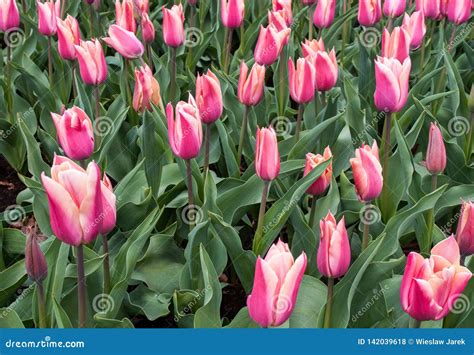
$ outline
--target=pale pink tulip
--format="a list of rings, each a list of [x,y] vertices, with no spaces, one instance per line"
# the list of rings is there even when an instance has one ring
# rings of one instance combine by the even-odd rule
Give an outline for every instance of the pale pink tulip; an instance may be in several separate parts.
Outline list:
[[[211,70],[208,70],[207,74],[202,75],[198,75],[196,82],[196,101],[199,111],[200,117],[203,123],[207,124],[215,122],[222,115],[223,109],[223,103],[221,86],[219,80]]]
[[[333,171],[332,167],[332,163],[330,163],[323,172],[308,189],[307,193],[314,196],[323,194],[327,189],[331,182]],[[304,176],[308,175],[310,172],[322,163],[332,158],[332,153],[328,145],[325,149],[323,155],[319,154],[307,153],[306,156],[306,161],[304,173]]]
[[[237,28],[241,26],[243,22],[245,13],[245,4],[244,0],[221,0],[221,9],[220,7],[221,15],[221,20],[224,26],[230,28]]]
[[[18,8],[15,0],[0,0],[0,31],[5,32],[9,30],[15,29],[19,28],[20,24],[20,17]]]
[[[382,190],[383,185],[382,168],[379,159],[379,153],[376,141],[375,140],[372,146],[373,147],[363,144],[361,148],[356,149],[355,158],[350,159],[357,194],[359,199],[364,202],[368,202],[378,197]]]
[[[240,102],[245,105],[250,106],[254,106],[258,104],[261,100],[263,96],[264,92],[265,70],[265,66],[254,63],[249,75],[248,74],[248,68],[245,62],[242,61],[240,68],[240,72],[238,86],[238,97]]]
[[[456,238],[459,245],[461,254],[464,255],[469,255],[474,254],[474,204],[472,201],[462,202],[461,215],[458,222],[456,233]]]
[[[435,123],[431,123],[430,127],[428,145],[426,156],[426,167],[428,171],[432,174],[439,174],[443,172],[446,167],[446,150],[441,131]]]
[[[280,169],[280,158],[276,133],[272,127],[268,128],[258,128],[256,138],[255,169],[258,176],[265,181],[270,181],[274,179],[279,175]]]
[[[90,85],[98,85],[102,83],[106,80],[108,71],[102,47],[100,43],[96,38],[90,41],[80,41],[80,45],[75,45],[76,53],[79,64],[81,77],[85,84]]]
[[[57,19],[58,41],[58,51],[60,55],[63,59],[72,61],[76,59],[76,52],[75,45],[80,45],[81,38],[78,21],[73,17],[68,14],[65,20]]]

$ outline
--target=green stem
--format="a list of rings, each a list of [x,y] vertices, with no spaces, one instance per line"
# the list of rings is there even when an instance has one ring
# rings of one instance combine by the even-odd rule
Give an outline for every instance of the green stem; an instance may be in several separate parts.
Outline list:
[[[100,90],[98,85],[94,86],[95,112],[95,118],[96,120],[100,118]]]
[[[7,62],[5,71],[6,79],[6,99],[8,116],[11,124],[14,124],[13,105],[13,91],[11,83],[12,81],[12,49],[9,43],[9,41],[6,41],[7,57]]]
[[[393,26],[393,18],[390,16],[388,19],[387,30],[390,32],[392,32]]]
[[[474,137],[474,114],[471,113],[471,121],[470,128],[467,134],[466,141],[465,152],[466,160],[469,164],[469,162],[472,152]]]
[[[285,50],[284,47],[281,51],[280,55],[279,64],[279,99],[278,98],[279,104],[279,114],[280,116],[284,116],[285,109],[284,104],[285,97],[284,84],[286,70],[285,59]]]
[[[304,104],[299,104],[298,113],[297,115],[296,130],[295,134],[296,142],[298,142],[300,137],[301,125],[303,115],[304,111]]]
[[[52,65],[52,40],[51,36],[48,36],[48,76],[49,80],[50,88],[52,88],[52,80],[53,82],[52,73],[53,70]]]
[[[240,134],[239,141],[238,151],[237,156],[237,163],[240,169],[241,164],[243,148],[243,146],[246,130],[247,132],[248,120],[249,106],[245,105],[244,115],[243,117]]]
[[[176,48],[173,47],[169,50],[171,50],[171,54],[170,73],[170,82],[168,99],[170,102],[174,102],[176,94]]]
[[[72,63],[72,85],[73,97],[73,101],[77,96],[77,92],[76,79],[77,67],[77,63],[78,62],[74,61]]]
[[[84,263],[83,246],[81,243],[77,248],[77,260],[78,294],[78,304],[79,324],[79,328],[85,328],[86,326],[87,311],[86,300],[86,288],[84,268]]]
[[[109,295],[111,290],[110,273],[110,266],[109,251],[108,240],[106,235],[102,235],[103,249],[104,254],[103,275],[103,282],[104,294],[105,294]]]
[[[327,300],[325,313],[324,322],[324,328],[331,328],[331,319],[332,309],[333,295],[334,279],[331,277],[328,278],[327,296]]]
[[[344,57],[346,44],[347,40],[348,28],[348,22],[346,19],[343,24],[342,35],[341,55],[341,62],[343,66],[344,64]],[[347,3],[347,0],[343,0],[343,18],[346,14],[348,9]]]
[[[62,0],[61,9],[60,18],[63,19],[64,19],[65,12],[67,3],[67,0]]]
[[[369,231],[370,227],[368,223],[363,223],[363,231],[362,244],[361,248],[363,252],[367,247],[369,243]],[[366,206],[368,205],[367,203]]]
[[[315,220],[317,203],[317,196],[313,194],[312,199],[310,212],[309,221],[309,226],[312,230],[314,228],[314,224]]]
[[[259,246],[262,236],[263,236],[264,220],[265,215],[267,198],[271,181],[266,181],[265,179],[264,184],[264,186],[262,192],[261,201],[258,218],[257,227],[253,242],[253,250],[256,254],[257,253],[257,249]]]
[[[225,32],[226,36],[226,40],[224,58],[224,71],[227,75],[228,72],[230,59],[230,54],[232,43],[233,28],[227,28],[227,26]]]
[[[392,117],[392,113],[388,112],[386,115],[384,123],[383,134],[382,146],[383,154],[383,177],[384,177],[381,200],[382,210],[384,213],[388,205],[388,199],[389,197],[388,192],[389,170],[389,161],[391,150],[391,137]]]
[[[421,328],[421,324],[422,322],[413,318],[411,318],[410,321],[410,328],[417,329],[417,328]]]
[[[426,242],[425,242],[423,247],[422,254],[427,255],[429,255],[429,253],[431,249],[433,233],[434,226],[435,222],[434,217],[434,208],[428,211],[426,220],[427,222],[427,233]],[[432,174],[431,177],[431,192],[435,191],[437,187],[437,174]]]
[[[38,305],[38,310],[39,322],[40,328],[47,328],[45,300],[44,289],[42,281],[37,281],[36,283],[37,287]]]
[[[185,160],[186,166],[186,177],[187,181],[188,199],[188,207],[190,215],[191,216],[192,216],[194,209],[194,205],[193,186],[192,175],[191,160]],[[194,227],[195,223],[194,218],[190,217],[189,220],[190,229],[191,231]]]
[[[211,125],[210,123],[205,125],[206,126],[205,141],[205,152],[204,169],[204,173],[206,176],[209,169],[209,161],[210,151],[211,131]]]
[[[310,41],[313,39],[313,18],[315,9],[315,5],[311,5],[310,12],[309,10],[308,33],[308,37]]]
[[[94,37],[94,23],[95,11],[93,5],[89,5],[89,17],[90,37]]]

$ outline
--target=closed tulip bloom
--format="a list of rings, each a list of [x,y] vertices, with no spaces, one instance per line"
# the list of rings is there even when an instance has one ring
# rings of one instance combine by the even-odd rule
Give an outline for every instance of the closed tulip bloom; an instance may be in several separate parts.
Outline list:
[[[338,77],[338,66],[335,51],[333,48],[329,53],[322,51],[317,51],[313,59],[314,66],[316,70],[316,90],[323,92],[327,91],[333,88],[336,84]]]
[[[458,25],[468,21],[470,17],[471,13],[471,0],[457,0],[455,1],[451,0],[447,2],[447,7],[446,12],[448,20]]]
[[[292,0],[272,0],[272,7],[273,11],[282,11],[283,16],[288,27],[291,25],[293,21],[292,8]]]
[[[302,43],[302,49],[303,55],[305,58],[310,57],[314,57],[318,51],[325,51],[325,46],[322,38],[318,40],[314,39],[310,41],[306,38],[304,43]]]
[[[79,25],[77,21],[73,16],[67,15],[67,17],[64,21],[57,17],[58,43],[58,51],[60,55],[63,59],[72,61],[76,59],[76,52],[75,45],[79,45],[81,38],[80,34]]]
[[[199,116],[199,112],[194,99],[190,93],[188,102],[180,101],[176,106],[175,113],[171,103],[168,103],[166,110],[168,129],[168,136],[170,145],[172,150],[175,155],[185,160],[188,160],[198,156],[201,148],[203,135],[202,130],[202,124]]]
[[[396,58],[402,63],[405,59],[409,57],[411,39],[409,35],[403,27],[395,27],[391,33],[385,28],[382,35],[382,56],[388,58]]]
[[[313,22],[316,27],[320,28],[329,28],[334,20],[336,4],[336,0],[318,0],[314,14],[313,18]]]
[[[304,58],[300,58],[297,60],[296,69],[292,58],[290,58],[288,62],[288,74],[290,95],[294,101],[301,104],[306,103],[312,100],[315,94],[316,72],[312,63],[308,60]]]
[[[302,0],[303,5],[311,5],[316,3],[318,1],[316,0]]]
[[[467,202],[463,202],[461,210],[461,215],[459,219],[457,228],[456,233],[456,239],[459,245],[460,251],[462,255],[469,255],[474,254],[474,204],[471,200]]]
[[[374,140],[372,147],[363,144],[361,148],[356,149],[355,158],[350,159],[353,173],[356,191],[359,199],[364,202],[368,202],[378,197],[382,190],[383,185],[382,168],[379,159],[379,153],[377,144]]]
[[[272,127],[268,128],[258,128],[256,138],[256,148],[255,167],[257,175],[264,181],[270,181],[274,179],[279,175],[280,169],[280,158],[276,133]]]
[[[411,71],[411,62],[409,57],[404,60],[402,64],[398,59],[392,58],[378,57],[375,62],[376,86],[375,94],[374,95],[375,105],[380,111],[393,112],[397,112],[401,110],[406,103],[408,96],[410,69]]]
[[[142,34],[143,41],[148,44],[153,42],[155,38],[155,28],[147,13],[143,13],[142,16],[141,20]]]
[[[212,123],[219,119],[223,111],[223,103],[221,87],[219,80],[209,69],[206,75],[198,75],[196,82],[196,102],[202,122],[206,124]]]
[[[162,8],[163,14],[163,37],[165,42],[167,46],[171,47],[176,48],[180,46],[184,43],[185,38],[184,27],[184,16],[183,9],[181,4],[177,5],[173,5],[171,9],[168,9],[164,7]]]
[[[146,110],[152,110],[153,108],[152,104],[158,106],[162,109],[162,103],[160,91],[160,87],[158,81],[154,77],[152,72],[150,68],[146,64],[142,67],[136,68],[134,73],[135,75],[135,85],[133,99],[133,108],[138,112],[142,112]]]
[[[241,103],[248,106],[254,106],[258,104],[261,100],[263,96],[264,92],[265,72],[265,66],[254,63],[249,75],[248,72],[248,68],[245,62],[242,61],[240,68],[240,72],[238,86],[238,98]]]
[[[38,19],[38,29],[40,33],[46,36],[52,36],[56,34],[57,30],[57,26],[56,9],[55,4],[53,0],[50,0],[44,3],[37,1]]]
[[[359,0],[358,17],[358,21],[361,25],[366,26],[373,26],[380,21],[381,17],[382,17],[381,0]]]
[[[85,0],[85,3],[89,4],[87,5],[91,5],[97,10],[100,6],[101,0]]]
[[[335,218],[330,211],[323,220],[320,221],[320,242],[317,254],[317,266],[320,273],[327,277],[338,278],[344,275],[347,271],[350,265],[351,257],[351,253],[349,240],[347,230],[346,230],[344,217],[337,223]]]
[[[86,171],[71,160],[65,157],[55,156],[51,170],[51,178],[42,173],[41,179],[47,195],[49,207],[51,228],[55,236],[65,243],[76,246],[90,243],[100,234],[106,234],[114,228],[116,220],[116,199],[109,180],[105,174],[102,182],[100,177],[101,173],[99,167],[95,162],[90,162]]]
[[[307,258],[304,251],[295,261],[287,245],[280,240],[272,246],[263,260],[259,255],[256,264],[255,274],[252,292],[247,299],[247,305],[250,317],[262,327],[278,326],[284,323],[291,315],[295,306],[299,289],[307,264]]]
[[[413,50],[419,48],[423,41],[423,39],[426,33],[426,29],[425,18],[421,11],[416,11],[411,15],[405,14],[403,21],[402,28],[406,31],[410,38],[410,45]]]
[[[144,47],[143,45],[133,32],[127,30],[122,27],[115,25],[111,25],[108,31],[109,37],[104,38],[104,40],[109,46],[113,48],[118,52],[124,57],[128,59],[132,59],[141,57],[144,52]]]
[[[330,185],[333,172],[332,163],[330,163],[325,170],[308,189],[307,193],[311,195],[318,195],[323,194]],[[315,168],[322,163],[332,158],[332,153],[329,147],[326,147],[323,155],[310,153],[306,153],[306,163],[304,172],[304,176],[308,175]]]
[[[243,22],[244,18],[245,10],[245,5],[244,0],[221,0],[221,9],[220,7],[221,15],[221,20],[224,26],[230,28],[237,28],[241,26]]]
[[[197,4],[197,0],[187,0],[187,2],[191,5],[195,6]]]
[[[44,280],[47,276],[48,268],[45,256],[41,249],[36,236],[33,231],[28,234],[26,242],[25,253],[25,266],[27,274],[31,280],[36,282],[40,282]]]
[[[383,8],[383,12],[385,16],[390,17],[396,17],[400,16],[404,13],[406,6],[406,0],[384,0]]]
[[[434,320],[439,320],[446,316],[450,311],[465,288],[472,275],[470,270],[460,265],[460,254],[459,247],[454,237],[452,236],[442,241],[432,248],[430,258],[425,259],[419,254],[415,252],[411,252],[408,256],[402,281],[400,292],[400,296],[402,308],[406,312],[413,318],[419,321]]]
[[[131,32],[135,33],[137,28],[136,22],[134,14],[134,0],[123,0],[120,3],[120,0],[116,0],[115,2],[116,24],[121,27]]]
[[[75,160],[83,160],[88,158],[92,155],[94,148],[94,136],[92,123],[90,119],[87,115],[81,108],[75,106],[67,110],[61,115],[54,113],[50,113],[56,128],[58,140],[60,145],[68,157]]]
[[[261,26],[260,32],[254,52],[254,57],[256,62],[261,65],[270,65],[274,63],[277,59],[283,47],[287,42],[291,32],[291,28],[287,28],[279,32],[275,26],[270,25],[266,27]]]
[[[78,59],[81,77],[85,84],[90,85],[98,85],[102,83],[106,80],[108,71],[102,47],[100,43],[96,38],[90,41],[81,41],[80,44],[75,46],[77,58]]]
[[[441,131],[435,123],[431,123],[430,127],[429,136],[428,146],[426,156],[426,167],[428,171],[432,174],[439,174],[443,172],[446,167],[446,153],[445,146],[442,135]]]
[[[416,0],[416,9],[417,11],[421,11],[424,15],[424,16],[429,18],[432,19],[439,19],[442,15],[442,1],[445,1],[443,0]]]
[[[3,33],[9,30],[18,28],[20,24],[20,17],[18,8],[15,0],[0,0],[0,29]]]

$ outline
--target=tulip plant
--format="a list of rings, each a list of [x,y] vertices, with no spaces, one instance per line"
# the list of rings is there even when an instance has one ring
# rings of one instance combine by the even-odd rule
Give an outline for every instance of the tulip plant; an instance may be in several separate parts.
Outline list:
[[[0,0],[0,28],[2,45],[0,127],[0,327],[102,327],[271,328],[474,327],[472,272],[474,268],[474,91],[472,77],[471,1],[463,0],[257,0],[125,0],[107,1]]]

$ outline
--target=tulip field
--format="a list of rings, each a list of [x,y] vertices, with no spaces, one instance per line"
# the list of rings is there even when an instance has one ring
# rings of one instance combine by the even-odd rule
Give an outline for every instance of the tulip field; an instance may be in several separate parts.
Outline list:
[[[474,44],[471,0],[86,0],[0,0],[0,84],[0,328],[474,328],[474,171]]]

